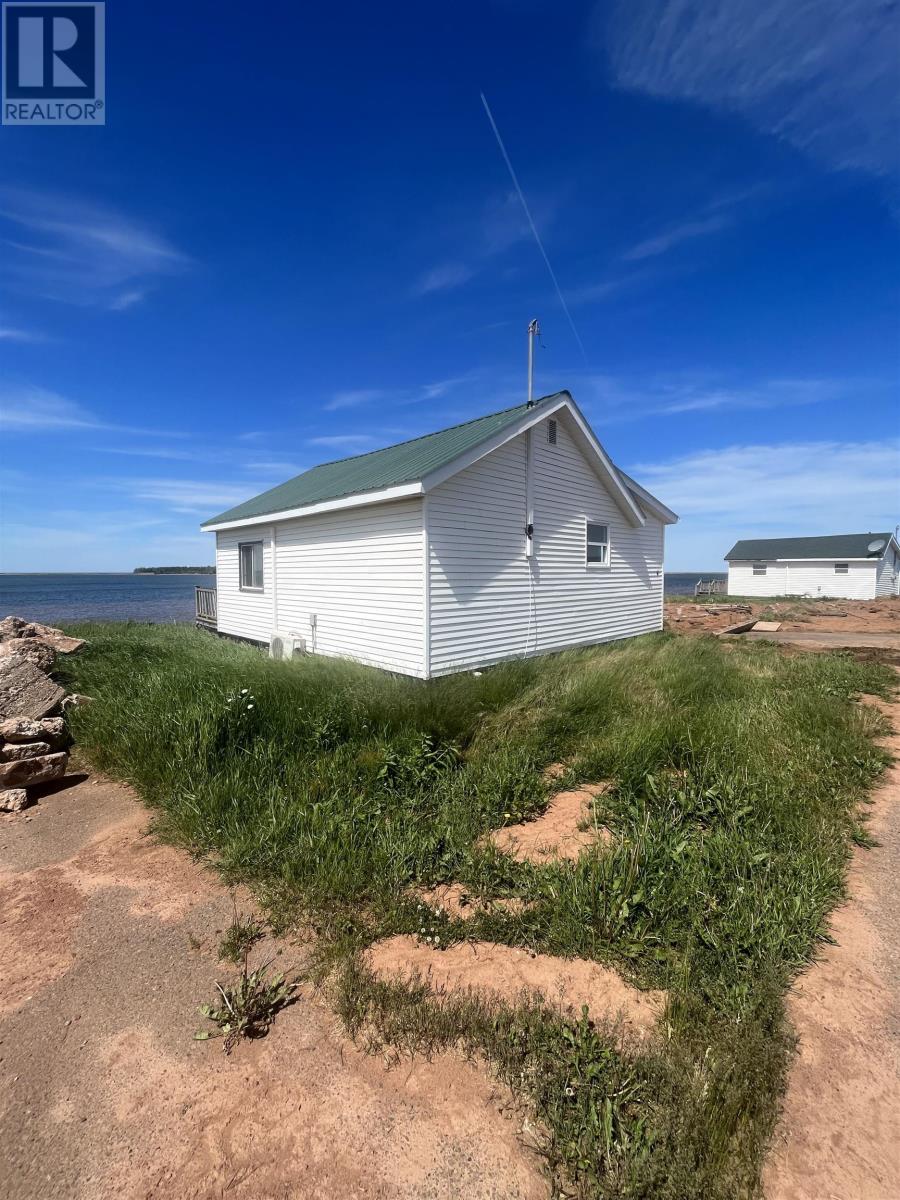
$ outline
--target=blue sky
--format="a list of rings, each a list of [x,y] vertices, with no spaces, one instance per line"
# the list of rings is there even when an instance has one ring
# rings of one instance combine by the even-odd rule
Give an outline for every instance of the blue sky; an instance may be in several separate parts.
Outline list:
[[[898,8],[872,0],[634,0],[620,4],[500,2],[331,6],[132,4],[107,4],[107,126],[0,129],[0,402],[2,409],[2,570],[128,570],[137,565],[212,561],[211,536],[198,533],[200,520],[318,462],[364,451],[521,401],[527,322],[536,315],[544,328],[535,381],[539,394],[568,386],[613,458],[682,515],[668,538],[668,569],[721,569],[721,556],[737,537],[888,529],[900,519],[898,369]],[[486,92],[584,347],[582,355],[526,222],[478,96]]]

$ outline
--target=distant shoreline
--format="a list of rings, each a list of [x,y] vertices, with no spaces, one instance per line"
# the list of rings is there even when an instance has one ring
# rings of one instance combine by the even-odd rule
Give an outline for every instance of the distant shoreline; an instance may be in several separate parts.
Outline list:
[[[132,578],[137,575],[181,574],[196,575],[215,575],[215,568],[203,570],[175,571],[143,570],[136,569],[116,571],[64,571],[0,572],[0,578],[7,578],[32,577],[36,578],[49,577],[79,577],[88,576],[121,577]]]
[[[216,566],[180,566],[162,567],[140,567],[133,570],[133,575],[216,575]]]

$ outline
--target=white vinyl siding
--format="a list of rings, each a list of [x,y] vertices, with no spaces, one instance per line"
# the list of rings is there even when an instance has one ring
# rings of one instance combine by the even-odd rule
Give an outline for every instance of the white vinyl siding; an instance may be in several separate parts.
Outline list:
[[[242,590],[240,578],[239,544],[260,540],[259,526],[249,530],[220,531],[216,535],[216,554],[217,626],[219,631],[234,636],[267,643],[272,630],[273,611],[271,530],[266,530],[263,539],[263,587],[261,591]]]
[[[735,596],[768,596],[785,594],[785,574],[784,565],[770,561],[765,563],[766,569],[765,574],[758,573],[761,560],[729,563],[728,580],[728,593]]]
[[[786,562],[768,561],[766,576],[755,575],[752,562],[733,562],[729,564],[728,579],[728,593],[733,596],[768,597],[789,595],[859,599],[869,599],[875,596],[875,562],[836,560],[848,568],[846,573],[837,573],[835,560],[809,561],[793,560]]]
[[[900,595],[900,551],[891,543],[886,549],[882,558],[878,564],[876,583],[876,594],[879,596]]]
[[[434,675],[518,656],[630,636],[662,628],[663,525],[651,516],[642,528],[631,527],[573,439],[567,415],[557,416],[557,442],[550,444],[546,421],[535,427],[532,434],[534,553],[530,559],[525,556],[527,434],[517,437],[435,489],[428,497],[431,670]],[[610,550],[609,568],[599,571],[586,562],[586,523],[607,525]]]
[[[347,657],[397,672],[421,676],[425,674],[424,556],[422,526],[422,500],[416,498],[299,518],[277,523],[278,629],[305,637],[308,649],[327,656]]]

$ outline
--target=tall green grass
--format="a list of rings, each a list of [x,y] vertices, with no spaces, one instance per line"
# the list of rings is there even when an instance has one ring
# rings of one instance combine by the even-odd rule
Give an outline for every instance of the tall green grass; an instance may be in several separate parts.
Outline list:
[[[95,765],[133,784],[157,811],[165,835],[212,856],[229,879],[250,881],[316,924],[340,966],[338,1003],[349,1025],[395,1042],[467,1041],[527,1092],[549,1129],[551,1162],[582,1195],[728,1197],[753,1195],[789,1052],[781,998],[793,972],[808,959],[840,892],[849,847],[862,836],[859,809],[885,758],[873,741],[880,717],[850,702],[855,691],[887,692],[893,677],[889,669],[840,655],[786,657],[775,647],[656,636],[424,683],[322,658],[272,664],[257,651],[182,627],[82,626],[90,646],[64,665],[72,686],[95,700],[72,715],[79,745]],[[467,931],[493,940],[612,963],[638,985],[668,988],[667,1041],[623,1057],[603,1032],[542,1015],[445,1004],[371,980],[355,952],[383,934],[418,928],[410,887],[455,878],[479,894],[517,896],[529,902],[520,912],[493,910],[475,916]],[[615,781],[598,814],[616,836],[574,863],[519,864],[483,845],[483,832],[540,812],[552,788],[600,778]],[[569,774],[549,786],[542,769],[563,759]]]

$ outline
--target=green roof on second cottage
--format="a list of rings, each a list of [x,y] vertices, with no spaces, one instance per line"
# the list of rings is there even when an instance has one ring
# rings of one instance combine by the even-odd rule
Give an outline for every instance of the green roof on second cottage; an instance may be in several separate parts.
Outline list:
[[[880,558],[883,553],[884,547],[877,551],[869,551],[869,544],[877,540],[883,540],[886,546],[892,538],[892,533],[869,532],[852,534],[821,536],[739,540],[724,557],[729,561],[762,560],[816,560]]]

